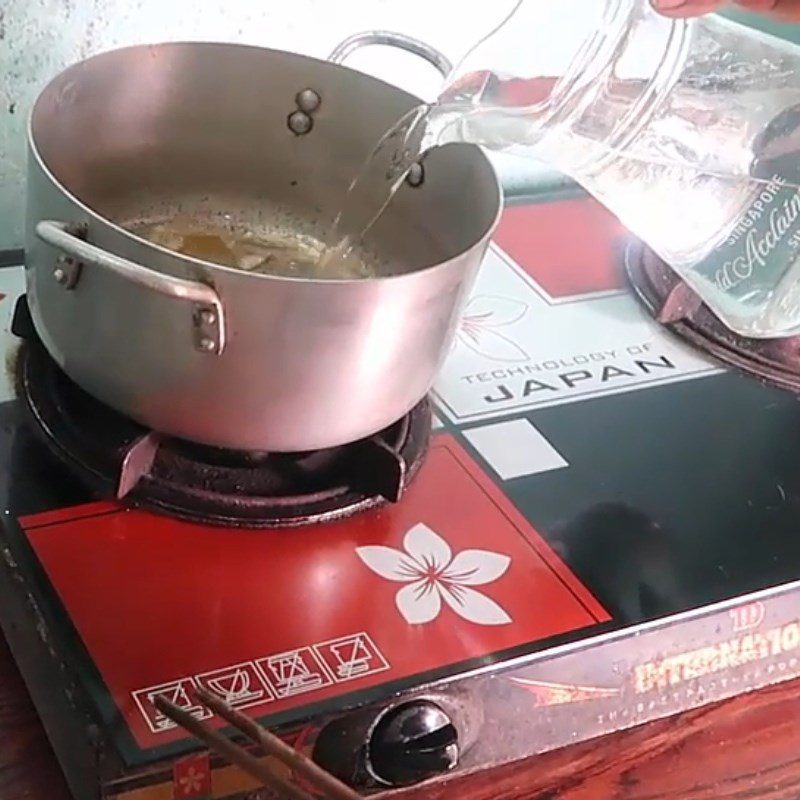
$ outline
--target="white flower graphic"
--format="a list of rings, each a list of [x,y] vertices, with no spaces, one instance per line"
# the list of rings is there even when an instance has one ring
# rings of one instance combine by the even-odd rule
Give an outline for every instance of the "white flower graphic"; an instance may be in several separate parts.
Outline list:
[[[513,340],[496,329],[512,325],[520,320],[528,310],[528,306],[520,301],[499,296],[479,295],[472,298],[465,309],[458,332],[457,340],[478,354],[493,361],[508,362],[521,362],[529,360],[529,354]]]
[[[180,778],[179,782],[182,788],[183,795],[192,795],[198,792],[201,788],[203,784],[203,775],[193,766],[191,766],[185,775]]]
[[[417,524],[406,533],[403,542],[404,552],[385,546],[365,546],[356,549],[357,556],[374,572],[387,580],[408,584],[397,592],[395,599],[397,608],[409,624],[423,624],[433,621],[440,613],[442,599],[456,613],[464,619],[480,625],[503,625],[513,621],[502,607],[485,595],[468,587],[489,584],[501,577],[509,567],[511,560],[508,556],[482,550],[465,550],[453,556],[451,549],[444,539],[424,524]]]

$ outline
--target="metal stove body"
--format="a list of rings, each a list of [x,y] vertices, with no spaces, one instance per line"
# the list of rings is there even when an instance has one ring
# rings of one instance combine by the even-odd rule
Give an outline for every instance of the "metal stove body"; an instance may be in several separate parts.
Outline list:
[[[368,794],[400,787],[401,796],[460,796],[475,773],[800,675],[800,453],[791,431],[800,429],[800,407],[793,395],[725,370],[660,329],[637,304],[623,276],[627,233],[595,202],[574,191],[510,206],[482,269],[453,350],[433,396],[434,432],[412,424],[387,433],[388,459],[371,445],[357,451],[356,483],[363,496],[400,502],[373,502],[301,527],[266,527],[263,517],[242,525],[183,519],[138,506],[135,491],[120,501],[119,463],[91,486],[44,440],[35,418],[59,392],[41,395],[33,405],[16,396],[15,377],[39,368],[9,331],[14,303],[24,286],[20,268],[0,270],[7,372],[0,381],[0,503],[3,509],[0,620],[76,798],[244,797],[255,788],[246,776],[203,752],[158,713],[151,700],[161,692],[199,716],[191,689],[206,684]],[[158,472],[146,449],[144,479]]]

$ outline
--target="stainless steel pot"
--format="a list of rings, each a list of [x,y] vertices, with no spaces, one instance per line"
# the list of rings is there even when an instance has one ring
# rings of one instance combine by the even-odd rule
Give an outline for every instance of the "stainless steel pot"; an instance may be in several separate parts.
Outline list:
[[[241,272],[170,252],[124,230],[119,220],[145,217],[156,209],[211,206],[238,215],[277,205],[307,226],[324,226],[334,215],[345,188],[381,134],[419,100],[408,93],[345,67],[283,52],[229,44],[180,43],[132,47],[98,55],[61,72],[40,94],[30,118],[26,256],[27,290],[35,326],[46,348],[71,378],[99,400],[156,431],[211,445],[245,450],[300,451],[337,445],[372,434],[401,417],[428,392],[451,343],[464,301],[500,213],[501,194],[493,168],[479,149],[462,143],[439,148],[426,157],[424,182],[418,187],[404,186],[371,234],[371,247],[403,265],[403,274],[366,280],[302,280]],[[336,59],[367,43],[388,43],[409,48],[446,70],[447,61],[421,43],[383,33],[354,37],[336,49]]]

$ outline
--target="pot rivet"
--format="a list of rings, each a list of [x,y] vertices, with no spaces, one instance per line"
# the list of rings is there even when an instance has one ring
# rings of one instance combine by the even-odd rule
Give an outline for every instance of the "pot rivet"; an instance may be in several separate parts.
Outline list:
[[[205,309],[200,312],[200,319],[203,324],[208,325],[214,325],[217,320],[216,314],[212,311],[208,309]]]
[[[298,136],[306,134],[310,132],[313,126],[313,121],[311,117],[302,111],[296,111],[289,115],[288,122],[288,126],[291,131]]]
[[[296,97],[296,102],[299,109],[307,114],[310,114],[316,111],[319,107],[321,103],[321,98],[319,94],[310,88],[308,88],[299,92]]]
[[[53,276],[57,283],[64,284],[67,280],[67,274],[65,270],[59,267],[53,270]]]
[[[200,340],[199,345],[202,350],[208,352],[212,352],[215,348],[215,343],[209,338],[205,337]]]
[[[416,188],[422,185],[425,177],[424,168],[422,164],[418,162],[414,162],[411,166],[408,171],[406,178],[406,182],[412,187]]]

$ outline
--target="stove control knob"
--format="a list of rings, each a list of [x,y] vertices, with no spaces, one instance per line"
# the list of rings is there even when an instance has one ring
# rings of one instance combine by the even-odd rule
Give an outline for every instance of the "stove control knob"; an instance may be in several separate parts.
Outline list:
[[[370,735],[366,751],[366,767],[374,778],[383,784],[395,787],[415,784],[449,771],[457,765],[459,757],[458,733],[450,718],[439,706],[427,701],[414,701],[392,709],[381,717]]]

